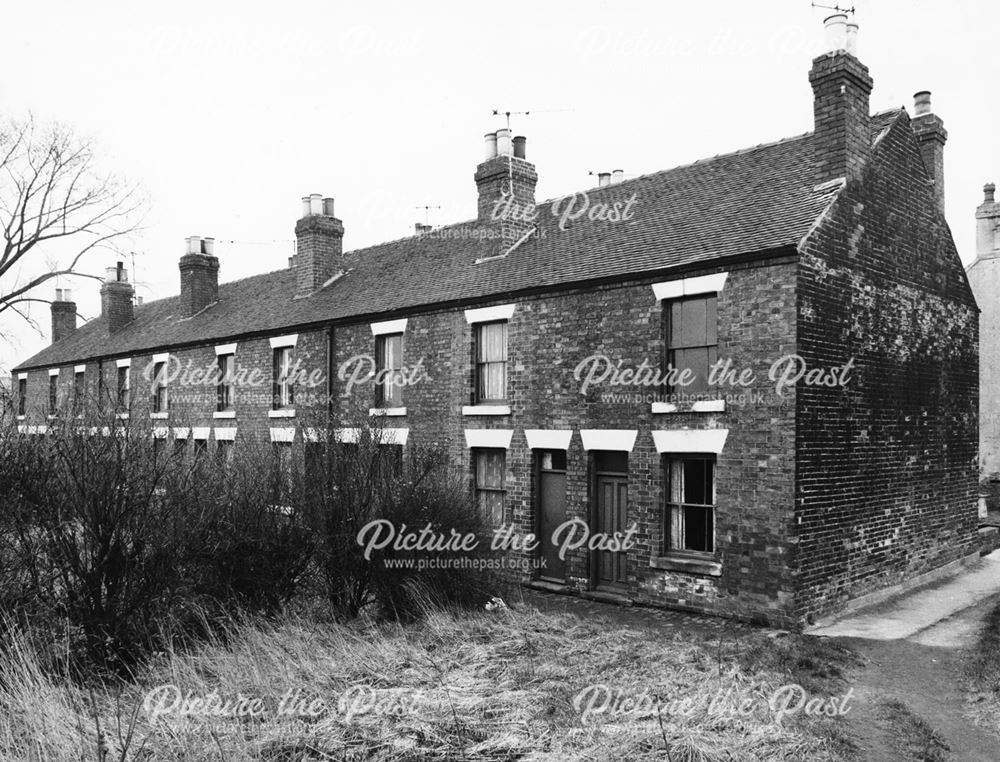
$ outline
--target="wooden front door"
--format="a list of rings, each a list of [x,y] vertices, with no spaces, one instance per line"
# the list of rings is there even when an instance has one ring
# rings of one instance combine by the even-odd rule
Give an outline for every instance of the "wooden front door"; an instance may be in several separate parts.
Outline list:
[[[537,453],[538,475],[538,498],[537,502],[538,520],[539,557],[544,563],[539,569],[539,577],[560,582],[565,581],[565,561],[559,558],[558,549],[552,539],[558,526],[566,521],[566,452],[561,450],[544,450]]]
[[[618,452],[595,453],[596,482],[595,499],[591,533],[602,533],[610,538],[617,532],[625,533],[627,521],[627,469],[627,454]],[[592,557],[593,581],[597,589],[618,592],[627,588],[626,567],[626,553],[621,551],[594,550]]]

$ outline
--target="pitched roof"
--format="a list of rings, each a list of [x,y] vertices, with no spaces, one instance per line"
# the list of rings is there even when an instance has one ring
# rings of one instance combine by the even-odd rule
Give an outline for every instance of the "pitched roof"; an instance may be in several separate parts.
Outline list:
[[[281,331],[310,324],[412,309],[434,304],[480,300],[528,289],[559,286],[599,278],[625,278],[633,274],[709,262],[729,256],[797,245],[838,192],[839,186],[814,186],[813,137],[810,133],[629,180],[619,184],[586,190],[590,204],[624,202],[635,194],[632,219],[615,223],[581,217],[561,229],[556,214],[566,210],[551,199],[538,205],[538,232],[505,257],[475,263],[488,253],[489,242],[474,234],[484,229],[476,220],[449,226],[431,232],[346,253],[348,273],[308,297],[295,299],[295,271],[285,269],[219,285],[219,301],[191,318],[182,319],[177,295],[135,307],[135,319],[109,339],[105,320],[96,318],[22,363],[19,368],[59,365],[112,355],[126,355],[174,345],[205,343],[251,333]],[[894,110],[872,116],[874,142],[902,111]]]

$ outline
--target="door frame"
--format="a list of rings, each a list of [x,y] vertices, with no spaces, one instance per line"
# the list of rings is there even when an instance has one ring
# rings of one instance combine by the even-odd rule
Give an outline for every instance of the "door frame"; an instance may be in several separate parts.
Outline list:
[[[533,463],[532,464],[534,480],[534,529],[539,542],[538,557],[545,557],[545,544],[548,540],[542,536],[542,480],[541,455],[546,452],[560,451],[560,448],[540,448],[530,450]],[[561,578],[555,576],[543,574],[541,568],[536,568],[534,576],[539,580],[565,584],[568,573],[568,557],[563,562],[563,574]],[[567,493],[564,497],[563,516],[567,516],[568,498],[568,480],[569,466],[568,451],[564,451],[566,459],[566,466],[563,470],[553,469],[545,472],[550,473],[563,473]]]

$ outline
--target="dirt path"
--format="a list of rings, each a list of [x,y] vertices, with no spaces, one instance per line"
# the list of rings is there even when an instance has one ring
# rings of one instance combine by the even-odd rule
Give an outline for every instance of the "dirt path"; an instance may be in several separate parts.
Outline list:
[[[961,685],[963,653],[958,649],[924,645],[906,640],[881,641],[852,638],[834,639],[866,658],[867,667],[856,674],[854,680],[855,696],[854,709],[849,716],[850,729],[863,753],[863,759],[875,762],[926,758],[902,751],[909,740],[906,728],[886,717],[886,703],[895,700],[904,706],[938,735],[948,751],[937,758],[966,762],[997,762],[1000,758],[1000,737],[986,729],[977,727],[966,714],[966,698]]]

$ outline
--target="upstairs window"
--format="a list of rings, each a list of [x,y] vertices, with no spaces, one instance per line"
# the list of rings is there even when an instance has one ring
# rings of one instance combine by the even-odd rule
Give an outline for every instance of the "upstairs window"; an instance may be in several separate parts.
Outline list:
[[[498,527],[502,524],[505,497],[506,493],[504,483],[506,450],[502,449],[479,449],[473,451],[476,504],[481,516],[488,526]]]
[[[273,397],[273,409],[282,409],[294,407],[294,390],[292,372],[292,347],[285,346],[274,348],[273,353],[272,373],[273,377],[272,393]]]
[[[154,413],[160,413],[167,412],[169,403],[166,379],[166,362],[157,362],[154,366],[152,408]]]
[[[85,372],[79,371],[74,374],[73,405],[74,413],[78,415],[82,413],[85,394]]]
[[[49,375],[49,393],[48,400],[49,414],[54,416],[57,412],[58,402],[58,375]]]
[[[666,526],[667,549],[671,552],[714,553],[714,535],[716,495],[714,474],[716,461],[713,456],[667,458],[668,498]]]
[[[381,335],[376,337],[376,404],[382,408],[402,407],[402,346],[403,334],[393,334]]]
[[[508,321],[485,322],[475,325],[475,357],[476,361],[475,374],[475,400],[477,404],[483,403],[506,402],[507,398],[506,378],[507,374],[507,357]]]
[[[219,354],[217,358],[217,371],[218,375],[217,386],[217,400],[216,411],[221,412],[233,410],[233,376],[235,371],[234,366],[234,354]]]
[[[26,416],[27,385],[27,378],[19,378],[18,383],[18,401],[17,414],[20,416]]]
[[[117,367],[117,393],[116,397],[118,407],[123,410],[127,409],[130,404],[130,375],[128,366]]]
[[[708,383],[709,368],[717,361],[717,294],[675,300],[665,303],[666,332],[666,364],[678,371],[688,369],[693,380],[691,384],[675,386],[671,391],[675,393],[704,393],[710,390]]]

